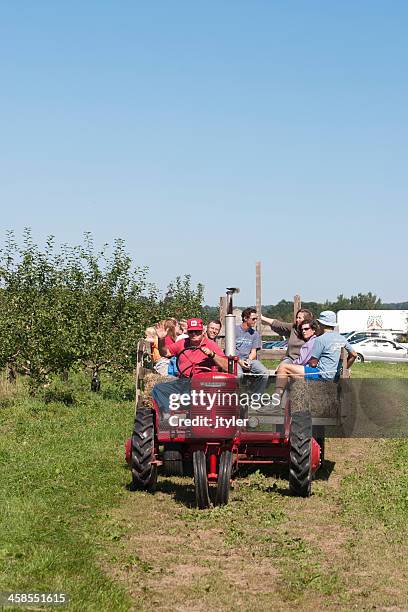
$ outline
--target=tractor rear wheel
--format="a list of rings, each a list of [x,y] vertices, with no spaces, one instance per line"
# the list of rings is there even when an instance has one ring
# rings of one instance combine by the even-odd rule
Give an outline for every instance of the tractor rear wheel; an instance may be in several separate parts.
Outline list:
[[[204,451],[200,450],[193,453],[193,462],[194,478],[196,499],[197,507],[200,509],[204,509],[209,508],[210,504],[208,485],[206,457]]]
[[[166,446],[163,454],[164,470],[165,475],[170,476],[183,476],[184,471],[183,468],[183,460],[182,453],[178,450],[167,450]]]
[[[153,491],[156,485],[157,479],[157,465],[153,463],[154,457],[154,429],[153,414],[150,408],[142,407],[137,410],[135,418],[131,444],[131,457],[132,485],[134,489],[139,489]]]
[[[289,441],[290,445],[289,476],[289,487],[292,493],[298,496],[307,497],[311,495],[312,470],[312,417],[309,411],[295,413],[292,415]]]
[[[216,505],[226,505],[228,502],[230,490],[230,486],[232,467],[232,454],[230,450],[226,450],[222,452],[220,459],[218,474],[218,478],[216,496]]]

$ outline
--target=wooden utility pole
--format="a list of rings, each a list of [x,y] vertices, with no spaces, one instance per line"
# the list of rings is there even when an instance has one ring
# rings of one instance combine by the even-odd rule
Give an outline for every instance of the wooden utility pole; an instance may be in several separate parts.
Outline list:
[[[301,308],[301,299],[300,295],[295,295],[294,298],[294,304],[293,309],[294,307],[293,316],[294,322],[296,322],[296,314]]]
[[[219,301],[219,318],[221,322],[222,326],[221,330],[221,334],[224,334],[225,319],[226,311],[226,305],[227,307],[226,300],[227,302],[226,296],[220,296]]]
[[[227,305],[227,300],[226,296],[220,296],[219,301],[219,318],[220,320],[222,325],[219,336],[220,340],[220,345],[224,350],[225,342],[225,320]]]
[[[256,307],[258,319],[257,322],[257,330],[261,337],[262,333],[261,312],[261,262],[256,262]]]

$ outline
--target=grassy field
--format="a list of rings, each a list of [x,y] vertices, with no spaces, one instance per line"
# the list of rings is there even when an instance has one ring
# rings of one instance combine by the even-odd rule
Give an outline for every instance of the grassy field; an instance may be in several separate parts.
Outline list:
[[[88,381],[78,378],[63,387],[58,382],[35,398],[29,398],[21,385],[14,389],[3,383],[0,389],[0,493],[2,501],[0,523],[0,590],[63,591],[70,595],[69,610],[205,610],[239,610],[332,609],[381,609],[404,610],[408,607],[407,533],[408,515],[408,440],[327,440],[327,466],[314,483],[314,495],[307,500],[287,496],[287,482],[276,475],[254,472],[236,480],[229,506],[200,512],[194,508],[193,480],[160,477],[156,495],[129,491],[130,474],[123,461],[123,443],[132,428],[133,408],[131,383],[119,389],[105,382],[101,394],[87,392]],[[363,364],[353,367],[353,376],[408,377],[408,366]]]
[[[123,588],[108,577],[101,567],[99,555],[117,536],[117,531],[108,514],[122,499],[129,476],[124,470],[122,456],[122,443],[131,425],[132,402],[124,402],[81,391],[78,385],[67,392],[48,393],[37,399],[27,398],[21,389],[2,398],[0,454],[1,468],[1,498],[4,502],[1,507],[0,551],[2,568],[0,590],[66,591],[73,600],[72,609],[128,609],[129,601]]]
[[[352,378],[389,378],[393,379],[394,378],[403,379],[408,378],[408,363],[399,363],[367,362],[365,363],[355,363],[352,367]],[[274,370],[279,364],[279,360],[265,360],[264,362],[267,367]]]

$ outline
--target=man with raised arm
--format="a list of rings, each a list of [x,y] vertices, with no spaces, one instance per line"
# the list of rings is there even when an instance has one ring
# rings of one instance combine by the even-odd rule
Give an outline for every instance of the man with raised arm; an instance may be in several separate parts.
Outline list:
[[[156,384],[153,388],[152,395],[159,407],[161,416],[167,419],[169,412],[169,399],[171,395],[188,393],[190,380],[195,375],[206,371],[228,370],[228,361],[221,349],[214,341],[207,338],[204,334],[202,320],[198,318],[192,318],[187,321],[187,328],[188,338],[179,340],[172,344],[165,345],[166,330],[160,323],[156,327],[158,338],[158,346],[160,353],[163,357],[178,356],[178,378],[170,381]]]
[[[158,347],[160,354],[164,357],[180,356],[178,365],[180,376],[189,377],[197,373],[210,370],[215,370],[219,368],[224,371],[228,371],[228,361],[220,347],[215,342],[204,335],[202,319],[196,318],[192,318],[187,321],[187,330],[188,338],[179,340],[170,345],[165,346],[165,341],[166,333],[164,327],[159,324],[156,329],[158,337]]]

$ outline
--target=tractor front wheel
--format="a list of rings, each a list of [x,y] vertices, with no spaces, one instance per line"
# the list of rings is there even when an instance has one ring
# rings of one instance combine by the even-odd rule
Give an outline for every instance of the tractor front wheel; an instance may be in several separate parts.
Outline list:
[[[292,493],[297,496],[306,497],[311,496],[312,470],[312,417],[309,411],[295,413],[292,415],[289,441],[290,445],[289,476],[289,487]]]
[[[226,450],[222,452],[220,459],[218,474],[218,478],[216,496],[216,505],[226,505],[228,502],[230,490],[231,475],[232,469],[232,454],[230,450]]]
[[[200,450],[193,453],[193,461],[194,479],[196,499],[197,507],[200,509],[205,509],[210,507],[210,500],[208,486],[206,458],[204,451]]]
[[[153,491],[156,485],[157,479],[157,465],[153,463],[154,457],[154,430],[153,413],[150,408],[142,407],[137,410],[135,418],[131,444],[131,457],[132,485],[134,489],[139,489]]]
[[[182,454],[179,450],[171,448],[167,448],[165,447],[163,455],[164,472],[166,476],[183,476],[184,471],[183,468],[183,458]]]

